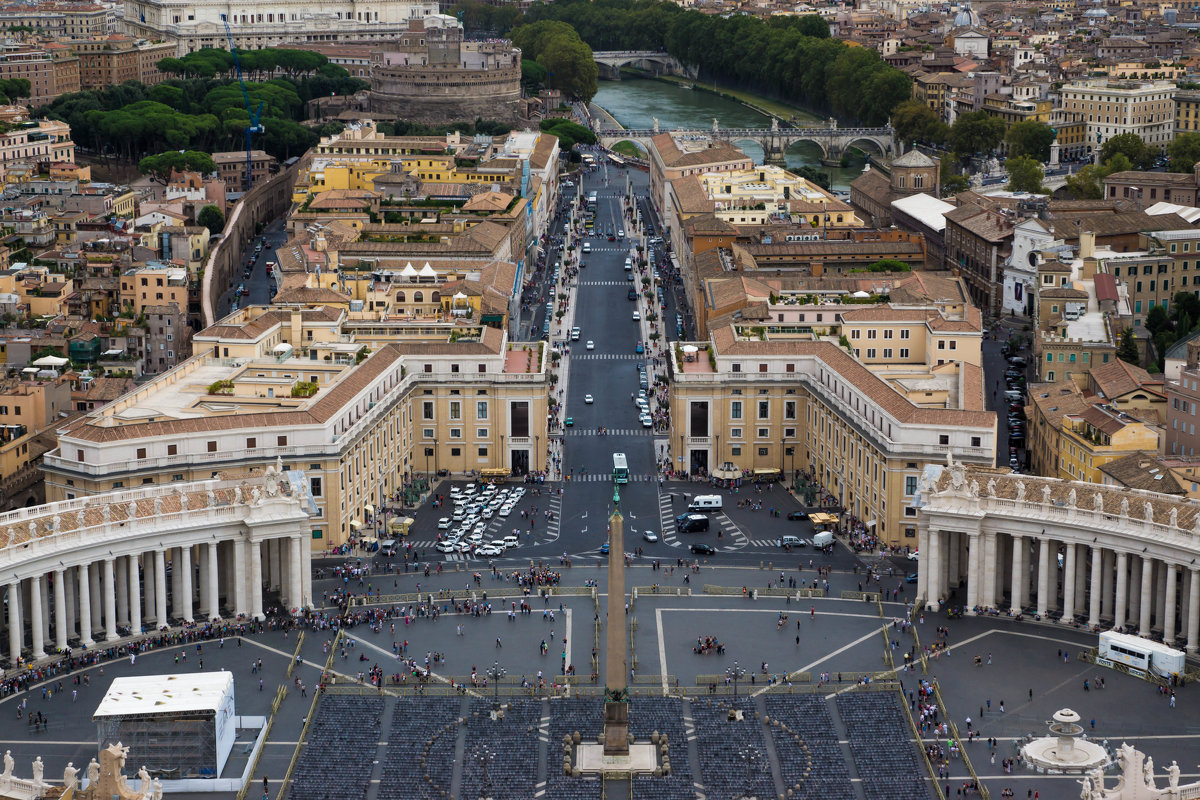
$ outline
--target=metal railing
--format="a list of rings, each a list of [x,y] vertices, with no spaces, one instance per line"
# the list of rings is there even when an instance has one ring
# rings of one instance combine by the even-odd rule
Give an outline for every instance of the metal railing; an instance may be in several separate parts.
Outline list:
[[[943,699],[938,682],[935,678],[931,683],[933,687],[935,701],[942,719],[949,725],[953,740],[958,744],[961,757],[979,793],[982,800],[990,800],[990,791],[980,780],[974,768],[963,742],[956,724],[949,713]]]
[[[323,689],[319,686],[313,693],[313,697],[294,751],[275,800],[284,800],[287,794],[295,768],[305,743],[317,709],[317,705]],[[322,680],[331,672],[333,662],[344,633],[340,628],[336,633],[322,672]]]

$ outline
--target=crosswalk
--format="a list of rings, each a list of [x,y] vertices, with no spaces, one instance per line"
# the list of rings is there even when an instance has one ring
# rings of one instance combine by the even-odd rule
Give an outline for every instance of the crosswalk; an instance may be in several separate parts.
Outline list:
[[[607,428],[605,435],[620,436],[654,436],[655,434],[652,429],[648,428],[618,429]],[[594,436],[598,435],[594,429],[582,428],[567,428],[563,435],[571,437]],[[609,476],[605,476],[606,481]]]
[[[577,284],[583,286],[632,286],[634,282],[626,280],[595,280],[593,281],[581,281]]]
[[[610,354],[590,352],[585,351],[581,353],[572,353],[571,358],[575,360],[611,360],[615,361],[620,360],[626,360],[641,361],[645,359],[645,355],[641,354]]]
[[[721,512],[713,515],[712,519],[720,526],[726,537],[731,537],[733,541],[732,549],[736,549],[744,547],[748,544],[749,540],[745,534],[725,513]]]
[[[586,482],[611,482],[611,475],[604,473],[589,473],[583,474],[572,475],[570,479],[571,483]],[[644,474],[631,474],[629,477],[629,482],[636,483],[657,481],[657,476],[648,476]]]
[[[675,521],[675,513],[671,493],[665,493],[660,489],[658,496],[661,536],[663,542],[672,546],[679,546]]]

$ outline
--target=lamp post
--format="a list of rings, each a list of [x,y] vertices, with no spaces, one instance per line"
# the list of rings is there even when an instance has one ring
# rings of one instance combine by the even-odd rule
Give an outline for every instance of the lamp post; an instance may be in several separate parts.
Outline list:
[[[535,445],[533,461],[533,468],[535,472],[539,471],[538,465],[540,449],[540,436],[537,434],[534,435]]]
[[[746,788],[740,797],[747,798],[755,796],[754,785],[757,775],[763,769],[764,763],[761,751],[757,747],[749,746],[738,750],[738,757],[745,765],[745,771]]]
[[[431,479],[431,485],[436,476],[438,469],[438,451],[439,449],[438,444],[438,439],[435,437],[433,441],[434,445],[433,449],[434,451],[434,465],[435,475]]]
[[[503,467],[506,465],[506,448],[505,443],[506,441],[505,434],[501,433],[500,436],[501,451],[500,452],[500,466]]]
[[[500,668],[497,660],[487,672],[488,677],[493,681],[494,694],[493,711],[499,711],[499,706],[498,695],[499,681],[506,676],[507,672],[504,668]]]
[[[737,695],[737,683],[739,679],[745,676],[746,672],[744,669],[739,667],[739,662],[735,660],[734,665],[726,670],[727,676],[733,683],[735,698]]]

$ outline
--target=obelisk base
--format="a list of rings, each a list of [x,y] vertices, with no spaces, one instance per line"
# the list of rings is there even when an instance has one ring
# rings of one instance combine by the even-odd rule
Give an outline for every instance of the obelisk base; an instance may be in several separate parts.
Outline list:
[[[627,756],[629,752],[628,727],[628,717],[629,705],[625,702],[607,701],[605,705],[604,732],[605,736],[604,751],[604,756]]]

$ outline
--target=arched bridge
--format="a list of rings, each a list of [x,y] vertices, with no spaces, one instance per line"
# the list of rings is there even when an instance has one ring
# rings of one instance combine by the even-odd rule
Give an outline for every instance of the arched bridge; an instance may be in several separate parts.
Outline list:
[[[788,149],[797,142],[811,142],[820,148],[823,163],[835,165],[839,163],[846,150],[851,147],[884,157],[891,157],[894,152],[893,130],[890,126],[882,128],[839,128],[834,125],[821,128],[780,128],[774,118],[770,128],[721,128],[715,123],[710,130],[675,130],[670,132],[678,138],[715,139],[734,143],[750,141],[762,147],[766,160],[781,160]],[[650,139],[661,132],[657,127],[653,129],[598,129],[596,134],[601,144],[607,148],[620,141],[632,141],[648,151]]]
[[[685,66],[675,58],[666,52],[646,51],[593,51],[593,59],[602,70],[605,78],[619,79],[621,67],[634,67],[656,74],[668,74],[684,76],[693,78],[697,77],[697,68]]]

